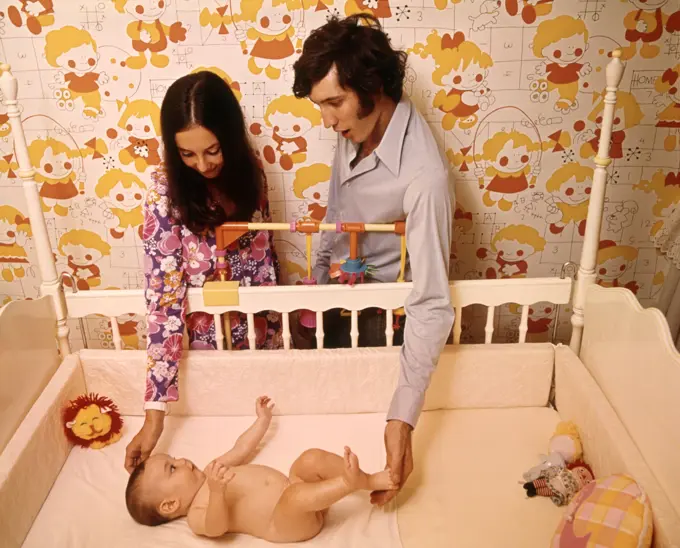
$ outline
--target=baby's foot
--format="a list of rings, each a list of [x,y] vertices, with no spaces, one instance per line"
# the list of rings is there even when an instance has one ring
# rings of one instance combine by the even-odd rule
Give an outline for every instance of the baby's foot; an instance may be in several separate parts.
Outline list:
[[[389,470],[385,470],[380,472],[368,475],[368,485],[367,489],[373,491],[392,490],[397,488],[397,486],[393,481]]]
[[[348,487],[354,490],[364,489],[368,489],[369,479],[368,475],[360,469],[359,465],[358,458],[347,445],[344,452],[344,473],[343,477]]]

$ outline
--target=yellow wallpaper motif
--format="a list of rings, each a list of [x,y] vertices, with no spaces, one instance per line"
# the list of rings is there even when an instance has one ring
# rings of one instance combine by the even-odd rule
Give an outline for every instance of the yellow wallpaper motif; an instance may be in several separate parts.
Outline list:
[[[267,170],[273,216],[278,221],[306,218],[321,220],[325,215],[335,134],[324,128],[317,107],[292,95],[293,65],[308,34],[329,16],[368,12],[380,17],[394,44],[409,51],[406,91],[427,119],[452,166],[457,197],[451,277],[457,279],[557,276],[564,261],[579,259],[593,174],[592,160],[599,142],[606,64],[613,48],[622,47],[627,65],[616,108],[609,182],[597,272],[601,285],[629,287],[644,303],[653,302],[661,287],[667,265],[650,240],[680,201],[680,0],[233,0],[6,0],[0,10],[0,60],[10,63],[19,80],[24,126],[59,269],[73,275],[78,290],[110,290],[142,287],[141,207],[151,171],[160,163],[159,108],[167,86],[182,74],[204,69],[213,70],[231,86],[243,108],[252,138]],[[31,232],[6,114],[0,109],[0,303],[37,296],[39,283]],[[305,276],[304,241],[297,235],[279,233],[276,241],[289,284]],[[558,310],[549,303],[537,303],[530,309],[529,340],[546,340],[552,332]],[[144,348],[144,318],[129,315],[118,319],[126,348]],[[83,322],[89,346],[111,347],[109,320],[95,316]],[[521,312],[515,305],[502,308],[496,326],[499,341],[515,335]],[[486,313],[473,307],[463,314],[463,341],[476,340],[483,331]],[[568,333],[568,311],[560,310],[557,334]],[[80,326],[74,322],[74,343],[82,345]]]

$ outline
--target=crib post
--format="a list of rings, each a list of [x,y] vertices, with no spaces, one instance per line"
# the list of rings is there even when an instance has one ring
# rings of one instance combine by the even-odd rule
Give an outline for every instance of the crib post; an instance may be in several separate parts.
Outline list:
[[[594,159],[595,167],[591,192],[588,208],[586,228],[573,299],[573,313],[571,317],[572,333],[570,344],[571,350],[578,355],[580,351],[584,322],[584,311],[585,299],[588,287],[596,283],[596,273],[597,257],[606,189],[607,177],[607,168],[610,164],[609,150],[618,88],[623,75],[625,67],[621,60],[621,51],[617,49],[612,52],[612,59],[608,64],[606,70],[606,94],[604,100],[603,118],[597,154]]]
[[[69,329],[67,325],[67,308],[63,288],[57,275],[56,264],[50,243],[37,186],[34,178],[35,172],[32,166],[21,121],[21,114],[17,100],[18,84],[17,80],[11,73],[11,67],[7,64],[0,64],[0,89],[3,95],[11,127],[16,158],[19,166],[17,172],[22,181],[27,204],[29,220],[35,244],[41,278],[41,295],[50,295],[54,303],[58,324],[57,334],[59,343],[59,349],[63,358],[71,352],[69,341]]]

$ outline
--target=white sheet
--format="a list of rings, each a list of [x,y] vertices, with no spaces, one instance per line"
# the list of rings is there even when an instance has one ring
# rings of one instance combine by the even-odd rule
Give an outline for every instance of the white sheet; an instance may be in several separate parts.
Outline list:
[[[191,533],[184,519],[156,528],[140,526],[129,517],[124,502],[124,492],[128,476],[123,467],[125,446],[141,426],[141,417],[127,417],[123,439],[101,450],[73,449],[24,544],[24,548],[87,548],[96,547],[117,548],[146,547],[185,548],[229,545],[240,548],[257,548],[272,544],[242,535],[229,535],[218,541],[197,537]],[[359,457],[361,467],[368,473],[383,469],[385,455],[383,443],[384,414],[365,414],[361,415],[275,416],[263,447],[253,462],[270,465],[286,473],[294,460],[305,449],[317,447],[341,454],[346,443]],[[310,548],[401,548],[394,508],[378,509],[371,506],[367,491],[346,498],[330,509],[325,527],[317,537],[304,545]],[[201,467],[230,448],[240,433],[251,424],[254,417],[198,417],[182,418],[169,416],[166,420],[166,432],[157,446],[157,451],[189,458]]]

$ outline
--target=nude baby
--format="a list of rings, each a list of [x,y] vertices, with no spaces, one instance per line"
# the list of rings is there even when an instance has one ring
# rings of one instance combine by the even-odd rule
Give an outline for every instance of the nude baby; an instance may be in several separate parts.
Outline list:
[[[292,465],[288,476],[270,467],[248,463],[269,427],[274,405],[268,396],[261,396],[256,401],[257,420],[237,440],[233,448],[210,463],[203,471],[186,459],[177,459],[165,454],[154,454],[131,473],[126,491],[126,503],[130,515],[141,524],[155,526],[186,516],[189,525],[194,534],[217,538],[229,532],[247,534],[272,542],[301,542],[314,537],[322,530],[326,511],[330,506],[350,494],[359,490],[385,490],[396,489],[388,470],[368,475],[360,469],[357,457],[346,446],[343,457],[320,449],[310,449],[302,453]]]

